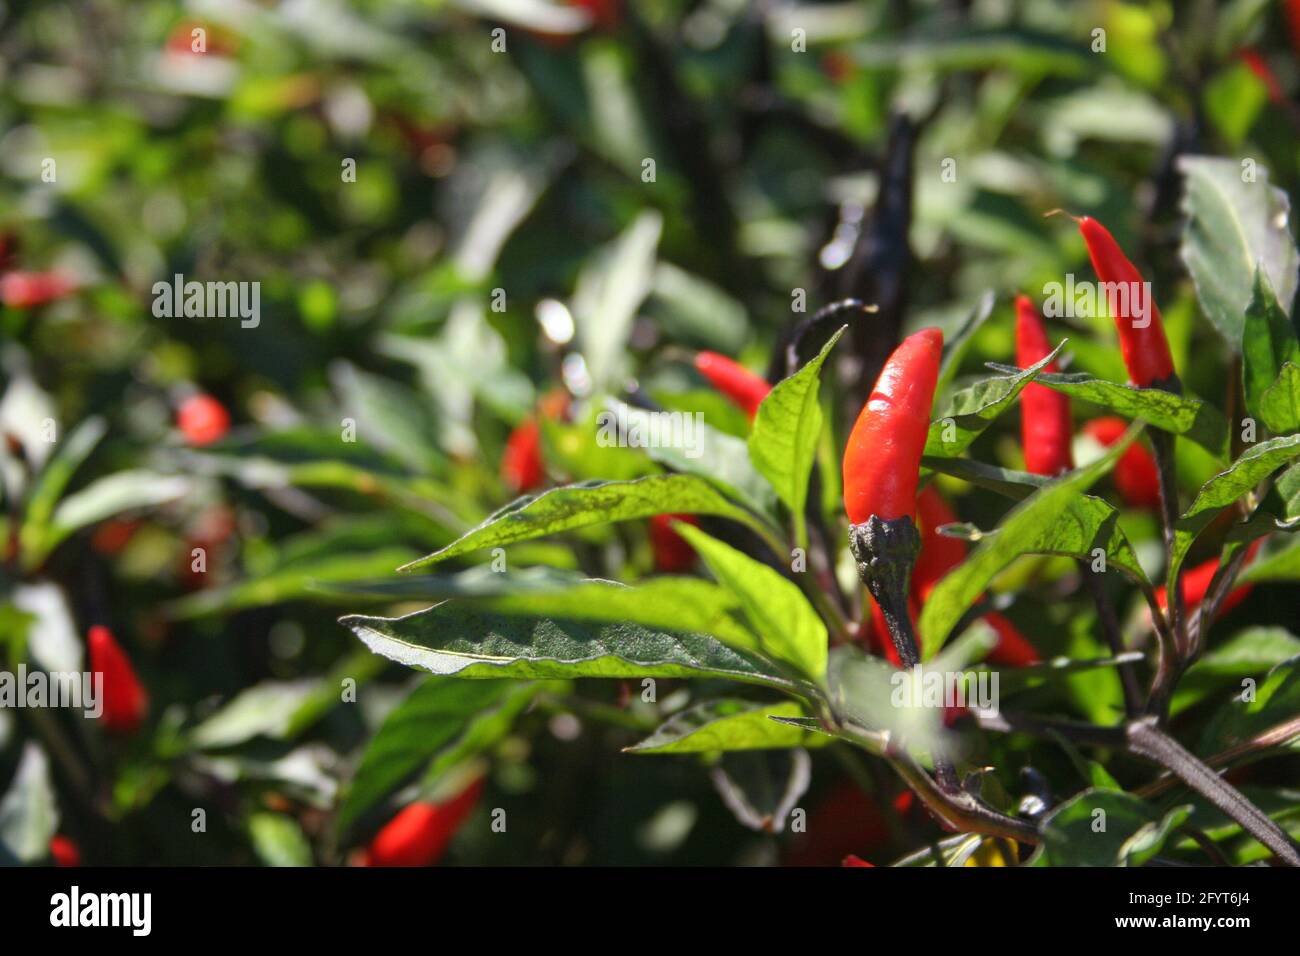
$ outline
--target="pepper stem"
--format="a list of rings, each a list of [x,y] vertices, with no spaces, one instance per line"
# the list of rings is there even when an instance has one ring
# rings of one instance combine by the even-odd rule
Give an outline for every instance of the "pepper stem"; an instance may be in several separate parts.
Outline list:
[[[907,600],[911,572],[920,550],[921,538],[917,527],[909,515],[887,520],[873,514],[866,521],[850,526],[849,533],[850,548],[856,560],[859,576],[880,607],[902,667],[910,671],[919,664],[920,658]],[[934,761],[936,780],[944,791],[954,792],[960,789],[956,773],[951,762],[935,754]]]

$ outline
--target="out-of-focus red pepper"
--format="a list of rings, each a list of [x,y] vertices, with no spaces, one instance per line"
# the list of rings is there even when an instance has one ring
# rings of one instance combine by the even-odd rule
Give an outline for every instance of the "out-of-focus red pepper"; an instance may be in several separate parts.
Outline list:
[[[6,306],[23,309],[36,307],[67,296],[76,288],[74,284],[68,277],[52,272],[20,272],[14,271],[0,277],[0,299]]]
[[[1035,647],[1018,630],[1008,619],[995,612],[990,612],[982,618],[998,635],[998,642],[986,657],[988,663],[1005,667],[1024,667],[1039,663],[1041,659]]]
[[[81,863],[81,854],[78,846],[71,838],[57,833],[51,839],[49,845],[50,854],[57,867],[79,867]]]
[[[204,446],[218,441],[228,432],[230,425],[230,416],[224,406],[215,398],[204,393],[199,393],[189,396],[182,401],[177,411],[177,425],[187,442],[195,446]]]
[[[855,525],[867,521],[873,514],[886,521],[915,515],[919,468],[930,425],[930,413],[942,355],[943,337],[940,329],[927,328],[907,337],[888,358],[849,438],[843,458],[844,501],[849,520]]]
[[[787,861],[791,866],[829,866],[841,861],[849,849],[863,855],[882,851],[890,845],[893,837],[884,808],[881,803],[852,783],[844,782],[834,787],[811,808],[805,835],[792,845]],[[904,821],[912,819],[920,823],[919,804],[911,790],[902,790],[890,800],[895,816]]]
[[[539,423],[531,417],[514,428],[508,438],[501,463],[501,477],[513,493],[522,494],[539,487],[545,480],[545,471],[541,447],[541,435]]]
[[[1124,500],[1130,507],[1156,509],[1160,506],[1158,467],[1153,456],[1144,445],[1134,441],[1126,450],[1115,465],[1112,476],[1115,485]],[[1083,432],[1104,447],[1114,445],[1123,435],[1128,427],[1124,419],[1113,416],[1106,416],[1088,421],[1083,427]]]
[[[1175,372],[1160,313],[1139,272],[1106,228],[1095,219],[1084,217],[1077,221],[1096,273],[1103,283],[1122,288],[1114,298],[1112,317],[1119,335],[1123,360],[1133,384],[1143,387],[1168,383],[1174,376]]]
[[[698,526],[698,519],[692,514],[663,514],[652,516],[649,520],[649,532],[656,569],[665,573],[677,573],[691,568],[695,562],[696,555],[689,543],[670,526],[675,520]]]
[[[1030,382],[1020,396],[1022,444],[1027,472],[1054,477],[1073,468],[1071,445],[1073,430],[1068,396],[1036,382]],[[1026,368],[1040,361],[1053,350],[1039,311],[1028,297],[1023,295],[1016,298],[1016,335],[1017,365]],[[1054,360],[1044,369],[1048,372],[1058,372],[1058,364]]]
[[[363,857],[363,865],[386,867],[420,867],[432,865],[440,859],[455,834],[469,816],[478,800],[484,785],[483,779],[479,778],[457,796],[443,803],[416,802],[408,805],[383,827],[371,842]]]
[[[148,696],[128,658],[107,627],[96,625],[90,628],[88,638],[90,665],[93,674],[102,674],[102,713],[100,717],[106,730],[113,734],[128,735],[137,731],[144,721],[148,710]]]
[[[1285,7],[1292,46],[1296,53],[1300,54],[1300,0],[1285,0]]]
[[[1195,609],[1204,599],[1219,567],[1219,559],[1213,558],[1184,571],[1181,576],[1181,582],[1185,608],[1189,612]],[[1220,605],[1218,613],[1221,617],[1246,599],[1253,589],[1253,585],[1248,583],[1235,588],[1226,595]],[[1167,611],[1168,592],[1166,586],[1159,586],[1156,590],[1156,598],[1161,611]],[[1248,564],[1254,558],[1263,541],[1257,540],[1249,544],[1245,561]]]
[[[729,399],[752,419],[772,388],[765,379],[729,358],[716,352],[702,351],[696,354],[694,362],[696,369],[720,393]]]
[[[846,855],[841,863],[842,867],[863,867],[874,868],[873,864],[853,854]]]

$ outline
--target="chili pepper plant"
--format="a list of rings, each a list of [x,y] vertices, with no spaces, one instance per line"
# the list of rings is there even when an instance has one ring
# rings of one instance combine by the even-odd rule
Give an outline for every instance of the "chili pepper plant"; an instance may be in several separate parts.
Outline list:
[[[58,867],[134,863],[401,866],[448,864],[776,864],[849,866],[1300,865],[1300,632],[1300,344],[1296,331],[1300,9],[1296,4],[780,4],[482,3],[195,7],[150,0],[118,10],[35,3],[5,11],[0,106],[0,859]],[[87,677],[85,708],[31,689]]]

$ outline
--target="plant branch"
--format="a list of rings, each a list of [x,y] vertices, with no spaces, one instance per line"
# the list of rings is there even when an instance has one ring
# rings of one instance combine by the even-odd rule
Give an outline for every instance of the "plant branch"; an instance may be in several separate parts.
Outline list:
[[[1300,867],[1300,849],[1278,825],[1223,778],[1161,729],[1153,716],[1130,722],[1125,731],[1130,751],[1164,767],[1241,826],[1281,860],[1291,866]]]
[[[1086,561],[1080,560],[1079,566],[1085,584],[1090,592],[1097,609],[1102,629],[1112,653],[1118,657],[1126,651],[1117,616],[1113,604],[1105,590],[1102,575],[1095,572]],[[1119,665],[1119,674],[1127,715],[1131,718],[1140,712],[1142,701],[1136,670],[1128,663]]]

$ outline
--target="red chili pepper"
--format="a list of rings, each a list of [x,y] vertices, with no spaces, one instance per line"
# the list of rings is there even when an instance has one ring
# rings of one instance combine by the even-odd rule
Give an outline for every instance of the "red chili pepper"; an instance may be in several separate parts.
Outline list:
[[[1192,568],[1184,570],[1181,576],[1182,590],[1184,605],[1188,612],[1194,609],[1202,602],[1219,567],[1219,559],[1210,559]],[[1253,589],[1253,584],[1246,584],[1235,588],[1226,595],[1220,605],[1218,615],[1222,616],[1246,599]],[[1162,611],[1167,611],[1167,590],[1165,586],[1161,586],[1156,589],[1156,600]],[[1246,562],[1252,561],[1263,540],[1257,540],[1248,547]]]
[[[805,834],[792,845],[787,861],[791,866],[819,866],[832,865],[844,858],[846,849],[852,848],[860,853],[882,853],[894,839],[882,802],[852,783],[844,782],[836,785],[810,809]],[[902,820],[913,819],[920,823],[919,806],[912,791],[905,788],[890,800],[895,815]]]
[[[987,613],[983,619],[998,635],[998,642],[986,657],[987,663],[1007,667],[1024,667],[1039,663],[1041,659],[1035,647],[1018,630],[1009,620],[997,613]]]
[[[694,565],[696,556],[694,550],[686,540],[673,529],[671,525],[675,520],[698,526],[698,520],[694,515],[684,514],[663,514],[652,516],[649,520],[649,532],[656,569],[666,573],[676,573],[689,569]]]
[[[75,287],[71,280],[57,273],[49,272],[9,272],[0,278],[0,300],[7,306],[15,308],[30,308],[45,304],[68,295]]]
[[[874,865],[853,854],[849,854],[842,861],[842,867],[863,867],[874,868]]]
[[[363,865],[383,867],[420,867],[432,865],[441,858],[452,838],[471,813],[483,789],[484,781],[480,777],[457,796],[443,803],[416,802],[408,805],[383,827],[371,842],[364,855]]]
[[[1300,53],[1300,0],[1286,0],[1285,7],[1290,30],[1291,43],[1295,52]]]
[[[50,854],[56,866],[61,867],[79,867],[81,863],[81,854],[78,845],[70,838],[60,834],[55,834],[51,839],[49,845]]]
[[[931,408],[938,377],[943,344],[942,331],[930,327],[907,337],[889,357],[852,431],[843,457],[843,482],[845,506],[850,522],[860,525],[874,514],[886,521],[915,514],[920,462],[928,434]]]
[[[107,627],[96,625],[90,628],[88,638],[91,672],[102,675],[102,720],[106,730],[115,734],[130,735],[140,728],[148,711],[148,696],[128,658]]]
[[[1154,509],[1160,506],[1158,469],[1154,458],[1145,446],[1135,442],[1126,449],[1113,470],[1114,483],[1124,501],[1133,507]],[[1105,447],[1109,447],[1117,442],[1127,430],[1127,423],[1121,418],[1108,416],[1091,420],[1083,426],[1083,432]]]
[[[1068,396],[1032,381],[1021,393],[1021,429],[1026,468],[1030,473],[1054,477],[1073,468],[1071,445],[1073,430]],[[1022,295],[1016,298],[1016,335],[1017,365],[1026,368],[1040,361],[1053,350],[1039,311],[1028,297]],[[1044,370],[1050,372],[1059,371],[1054,360]]]
[[[541,428],[535,419],[529,418],[516,427],[509,436],[504,451],[501,467],[501,477],[514,494],[522,494],[540,486],[545,480],[545,470],[541,447]]]
[[[765,379],[729,358],[718,353],[709,351],[697,352],[694,362],[697,371],[711,383],[715,389],[728,398],[752,419],[757,412],[759,406],[773,388]]]
[[[1118,286],[1118,294],[1112,297],[1112,316],[1119,334],[1122,356],[1132,384],[1144,387],[1166,382],[1174,376],[1175,372],[1159,309],[1148,292],[1141,275],[1106,228],[1095,219],[1084,217],[1078,220],[1094,269],[1102,283]]]
[[[966,544],[961,539],[939,534],[938,527],[958,522],[958,517],[934,485],[930,484],[921,490],[917,498],[917,514],[922,543],[920,552],[912,571],[911,588],[914,597],[924,598],[938,581],[966,558]]]
[[[202,446],[216,442],[228,432],[230,425],[230,417],[224,406],[216,399],[204,393],[200,393],[189,396],[181,402],[177,415],[177,424],[184,437],[191,445]]]

